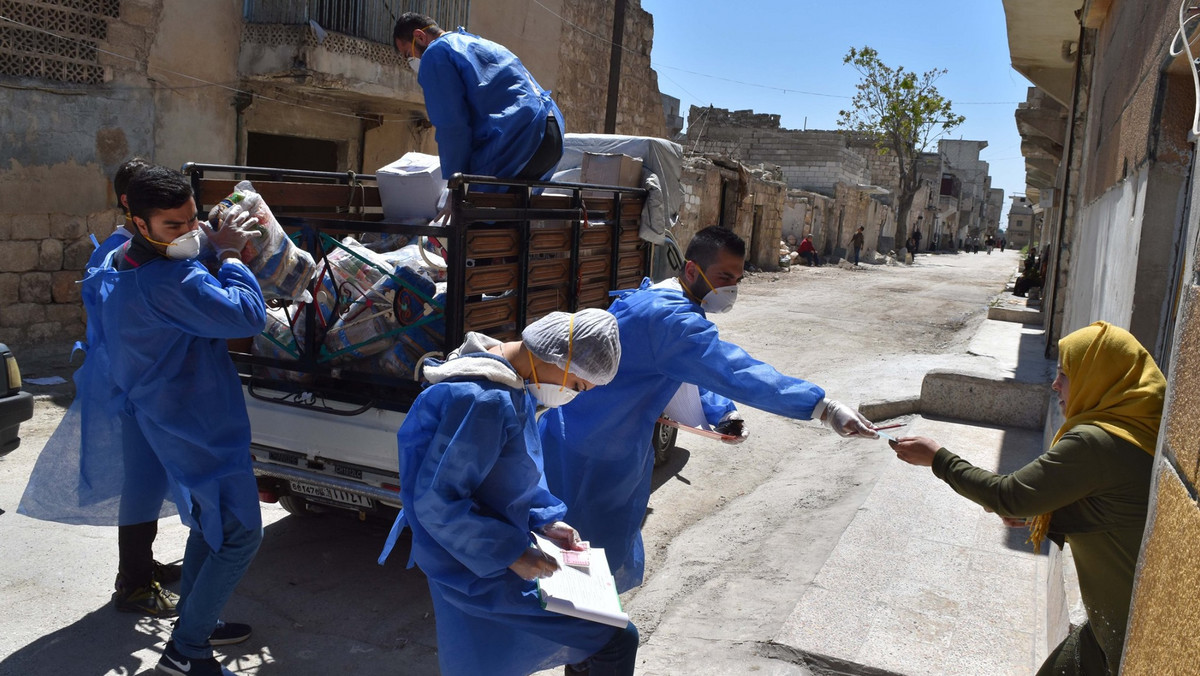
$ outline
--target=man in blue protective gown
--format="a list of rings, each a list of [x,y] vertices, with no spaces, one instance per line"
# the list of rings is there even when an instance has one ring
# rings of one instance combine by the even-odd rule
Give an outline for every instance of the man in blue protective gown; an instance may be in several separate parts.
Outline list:
[[[144,449],[137,457],[146,465],[125,467],[120,476],[122,523],[140,523],[156,516],[162,504],[161,489],[151,481],[137,482],[138,472],[165,472],[181,518],[191,529],[184,556],[178,618],[157,670],[179,676],[204,676],[227,673],[213,656],[212,645],[245,641],[251,628],[218,620],[222,609],[253,558],[261,539],[261,518],[249,451],[250,427],[239,379],[224,341],[253,335],[265,328],[265,304],[257,281],[237,256],[251,234],[242,216],[207,234],[221,262],[215,277],[197,259],[201,241],[191,187],[185,176],[167,168],[152,166],[139,170],[129,182],[127,197],[135,231],[129,241],[113,250],[83,282],[83,302],[89,318],[88,355],[76,379],[80,389],[103,388],[111,403],[108,411],[83,411],[84,418],[114,413],[121,418],[122,444],[94,444],[83,434],[84,471],[99,464],[122,467],[132,448]],[[145,506],[146,514],[134,514],[130,505]],[[108,373],[93,372],[106,364]]]
[[[435,133],[443,178],[449,179],[455,173],[533,180],[550,178],[563,153],[563,116],[547,90],[542,89],[518,58],[504,46],[463,31],[445,33],[431,17],[412,12],[402,15],[394,26],[394,45],[416,70],[418,81],[423,91],[429,120],[437,128]]]
[[[566,506],[546,489],[534,413],[536,405],[559,406],[583,391],[611,381],[621,355],[615,318],[603,310],[590,309],[574,314],[555,312],[525,328],[520,341],[502,343],[481,334],[468,333],[464,343],[443,362],[427,359],[421,373],[430,384],[417,398],[398,431],[400,494],[404,506],[379,561],[383,562],[405,524],[413,529],[411,559],[427,576],[436,615],[439,665],[443,676],[518,676],[591,657],[591,676],[632,675],[639,637],[632,622],[623,629],[543,610],[534,580],[554,574],[556,561],[532,546],[531,531],[538,531],[565,549],[578,549],[579,534],[563,521]]]
[[[566,503],[573,522],[595,546],[606,548],[620,592],[642,584],[644,560],[640,528],[649,501],[653,464],[651,437],[657,418],[685,382],[700,387],[704,416],[722,432],[735,436],[734,443],[744,440],[747,431],[732,401],[800,420],[818,418],[843,436],[877,437],[869,421],[848,406],[826,399],[824,390],[809,382],[784,375],[732,344],[722,341],[705,312],[723,312],[731,308],[743,273],[745,244],[735,233],[720,227],[708,227],[696,234],[689,244],[680,277],[651,286],[646,279],[640,289],[622,295],[609,309],[619,322],[623,359],[612,383],[596,391],[583,393],[568,405],[548,412],[539,420],[548,488]]]

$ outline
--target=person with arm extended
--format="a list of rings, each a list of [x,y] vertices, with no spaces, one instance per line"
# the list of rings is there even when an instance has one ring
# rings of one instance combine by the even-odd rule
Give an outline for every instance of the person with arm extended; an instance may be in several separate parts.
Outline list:
[[[469,675],[518,676],[591,658],[592,676],[625,676],[632,675],[639,637],[632,622],[622,628],[553,613],[540,605],[535,580],[555,574],[557,562],[531,544],[531,531],[539,532],[564,549],[579,549],[579,533],[565,522],[567,507],[547,489],[534,414],[536,406],[556,407],[613,379],[621,354],[616,320],[604,310],[589,309],[573,314],[554,312],[524,328],[520,341],[501,342],[481,334],[468,333],[463,344],[444,361],[426,360],[421,373],[430,384],[415,400],[398,432],[401,511],[379,560],[382,564],[405,526],[413,528],[411,559],[426,575],[434,605],[440,670],[444,676]]]
[[[580,394],[572,403],[545,413],[539,422],[549,489],[566,503],[575,525],[608,554],[620,592],[642,584],[644,559],[640,529],[648,506],[654,458],[650,440],[658,417],[684,384],[695,385],[701,392],[701,403],[708,423],[742,441],[748,433],[734,402],[800,420],[818,419],[843,436],[877,438],[868,421],[848,406],[826,398],[822,387],[784,374],[723,339],[705,313],[728,311],[736,300],[737,286],[743,275],[745,242],[732,231],[714,226],[699,231],[687,246],[685,265],[679,277],[652,285],[646,279],[640,288],[620,296],[609,309],[619,324],[623,358],[611,385]]]
[[[1128,620],[1136,565],[1147,514],[1152,469],[1167,382],[1149,353],[1124,329],[1099,321],[1059,340],[1060,366],[1052,387],[1066,419],[1046,453],[1012,474],[1001,475],[976,467],[927,437],[906,437],[890,443],[901,461],[932,468],[934,474],[963,496],[998,514],[1009,527],[1029,526],[1035,548],[1047,537],[1060,545],[1070,543],[1088,619],[1053,650],[1037,675],[1117,676]]]

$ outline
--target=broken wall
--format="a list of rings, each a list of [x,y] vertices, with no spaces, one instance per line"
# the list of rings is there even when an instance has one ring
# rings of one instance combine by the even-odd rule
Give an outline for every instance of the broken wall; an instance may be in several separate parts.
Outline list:
[[[706,157],[688,156],[684,158],[681,180],[682,201],[678,223],[671,231],[683,250],[697,231],[713,225],[720,225],[734,231],[747,243],[747,263],[764,270],[778,270],[778,246],[782,233],[787,187],[767,172],[752,170],[724,159],[719,164]]]

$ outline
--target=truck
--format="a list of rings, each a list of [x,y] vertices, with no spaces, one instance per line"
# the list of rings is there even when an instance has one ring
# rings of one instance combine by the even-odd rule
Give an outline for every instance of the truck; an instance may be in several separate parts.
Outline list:
[[[414,366],[425,357],[445,355],[460,345],[467,331],[481,332],[501,340],[516,340],[524,326],[553,311],[607,308],[615,290],[636,288],[651,272],[654,246],[638,236],[647,191],[643,188],[577,183],[504,180],[484,176],[456,175],[447,182],[449,222],[416,224],[386,219],[377,175],[190,163],[184,165],[202,214],[231,195],[240,180],[249,180],[294,244],[309,253],[318,270],[307,287],[312,301],[268,301],[268,330],[253,339],[230,341],[229,348],[241,378],[252,428],[251,454],[261,501],[279,504],[292,515],[312,515],[332,508],[385,517],[401,507],[396,433],[422,386]],[[385,258],[396,244],[406,244],[409,258],[417,250],[434,285],[368,253],[373,244]],[[346,320],[357,307],[383,328],[374,336],[351,332],[364,324]],[[665,455],[674,441],[674,428],[663,427],[654,431],[656,455]],[[371,273],[366,281],[349,277],[338,267],[348,262]]]

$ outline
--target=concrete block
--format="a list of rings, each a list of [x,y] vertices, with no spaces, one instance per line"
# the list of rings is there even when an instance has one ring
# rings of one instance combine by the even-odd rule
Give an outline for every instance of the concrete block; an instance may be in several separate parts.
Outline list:
[[[45,214],[19,214],[14,216],[12,223],[11,240],[40,240],[48,238],[50,234],[49,216]]]
[[[87,217],[83,216],[64,214],[50,214],[49,237],[61,240],[72,241],[86,235],[88,231]]]
[[[919,396],[899,399],[866,401],[859,404],[858,411],[864,416],[874,422],[891,419],[902,416],[921,413]],[[853,265],[843,259],[838,266],[847,269],[853,269]]]
[[[12,239],[12,234],[14,215],[12,214],[8,214],[0,213],[0,241],[3,241]]]
[[[1043,426],[1050,391],[1044,384],[1024,382],[982,373],[977,374],[950,370],[932,370],[923,379],[920,399],[922,414],[1000,426],[1039,429]]]
[[[27,327],[45,320],[45,308],[42,304],[30,303],[18,303],[6,306],[0,314],[0,326],[9,327]]]
[[[63,324],[82,323],[84,316],[82,305],[78,303],[68,303],[64,304],[56,303],[46,306],[46,321],[54,323]]]
[[[18,301],[19,293],[20,275],[16,273],[4,273],[0,275],[0,307],[5,307]]]
[[[36,268],[39,261],[39,247],[37,241],[11,241],[0,241],[0,272],[27,272]]]
[[[63,245],[61,240],[52,238],[41,240],[39,251],[38,270],[45,271],[56,271],[62,269],[63,255]]]
[[[65,270],[74,270],[78,271],[83,269],[94,250],[94,248],[89,239],[85,238],[77,241],[67,246],[64,251],[62,268]],[[0,270],[3,270],[2,262],[0,262]]]
[[[992,320],[1041,325],[1043,324],[1043,315],[1040,309],[1025,307],[992,306],[988,308],[987,318]]]
[[[78,303],[81,299],[81,293],[80,274],[76,271],[59,271],[51,274],[51,290],[53,303]]]
[[[31,272],[22,275],[20,280],[19,299],[21,303],[50,303],[52,299],[51,288],[51,274],[44,272]]]

